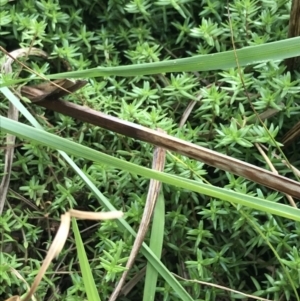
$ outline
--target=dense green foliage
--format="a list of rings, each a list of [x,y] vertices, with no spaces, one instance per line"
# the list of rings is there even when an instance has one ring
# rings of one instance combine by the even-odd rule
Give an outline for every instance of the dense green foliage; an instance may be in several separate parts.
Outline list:
[[[68,61],[74,70],[102,66],[114,66],[158,61],[195,55],[219,52],[233,49],[229,19],[232,23],[233,38],[236,48],[274,41],[286,38],[289,15],[289,0],[234,0],[229,5],[229,16],[226,3],[219,1],[167,0],[149,1],[135,0],[131,1],[119,0],[27,1],[9,2],[0,0],[1,46],[10,51],[20,47],[34,46],[47,51],[53,59],[58,58]],[[299,75],[286,72],[283,62],[270,62],[242,69],[243,85],[238,69],[216,72],[165,74],[125,78],[113,77],[90,79],[89,85],[70,98],[75,103],[84,104],[106,113],[153,128],[162,128],[170,134],[267,169],[265,161],[253,144],[258,142],[267,146],[270,159],[282,175],[294,177],[281,160],[274,158],[271,137],[256,120],[249,99],[259,114],[271,108],[279,110],[276,114],[264,121],[269,131],[279,144],[283,134],[299,120]],[[164,194],[166,205],[166,227],[163,262],[173,272],[185,278],[210,282],[275,300],[296,300],[292,285],[299,289],[299,224],[288,220],[246,208],[237,208],[229,203],[164,184]],[[84,186],[82,180],[69,168],[61,157],[43,147],[18,139],[8,200],[11,206],[0,219],[2,240],[0,263],[5,262],[20,272],[30,284],[45,253],[45,248],[55,232],[57,219],[64,210],[74,207],[86,210],[101,210],[99,203]],[[151,166],[153,146],[87,124],[83,124],[69,117],[48,112],[33,105],[31,110],[48,131],[142,166]],[[129,234],[118,229],[115,222],[107,221],[96,227],[89,223],[81,223],[82,234],[101,297],[105,301],[113,289],[131,249],[133,239]],[[149,181],[105,165],[93,164],[80,158],[73,158],[115,207],[126,212],[126,219],[136,230],[142,214]],[[245,180],[174,153],[168,153],[165,171],[174,174],[278,202],[288,203],[283,195]],[[82,300],[85,295],[77,263],[76,252],[70,252],[74,245],[72,237],[38,291],[39,300],[49,300],[49,287],[60,284],[62,278],[66,285],[55,300]],[[236,300],[242,296],[218,289],[181,281],[195,300]],[[0,298],[23,293],[26,287],[7,270],[7,265],[0,265],[2,276],[0,290]],[[27,62],[33,69],[43,74],[61,71],[63,67],[38,59]],[[180,300],[160,278],[157,300]],[[285,151],[292,164],[300,166],[296,143]],[[119,300],[140,300],[143,283],[139,283],[128,296]],[[188,105],[193,101],[197,102],[185,125],[180,128],[179,123]],[[272,244],[279,256],[286,265],[293,280],[291,285],[268,242]],[[146,265],[141,255],[130,273],[131,277]],[[0,104],[1,115],[7,115],[8,103],[2,98]],[[69,278],[63,278],[54,271],[72,271]],[[24,203],[18,193],[37,206],[36,210]],[[13,247],[13,252],[6,247]]]

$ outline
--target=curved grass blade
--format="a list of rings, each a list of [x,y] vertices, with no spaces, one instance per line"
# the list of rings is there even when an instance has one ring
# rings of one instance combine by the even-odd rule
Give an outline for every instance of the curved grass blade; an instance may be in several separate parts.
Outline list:
[[[126,264],[126,269],[123,273],[118,283],[108,301],[115,301],[124,285],[127,276],[129,271],[132,267],[138,254],[142,244],[148,231],[149,226],[151,219],[155,206],[161,188],[161,184],[159,181],[151,179],[144,208],[144,211],[142,216],[137,234],[131,250],[129,258]],[[153,152],[153,156],[152,169],[160,171],[163,171],[165,164],[165,160],[166,150],[156,146]],[[159,131],[163,132],[160,128]]]

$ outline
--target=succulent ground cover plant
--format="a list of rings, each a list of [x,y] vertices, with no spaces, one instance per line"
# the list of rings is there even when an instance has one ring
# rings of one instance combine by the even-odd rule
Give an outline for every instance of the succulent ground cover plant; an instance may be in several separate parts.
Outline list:
[[[0,1],[1,47],[9,51],[22,47],[39,48],[50,54],[49,60],[38,58],[23,61],[35,71],[43,75],[72,70],[76,71],[99,66],[106,67],[148,63],[220,52],[287,39],[290,8],[291,2],[284,0],[247,1],[237,0],[227,3],[220,1],[137,1],[113,0],[102,3],[98,1]],[[124,77],[112,76],[89,78],[86,86],[68,97],[70,101],[152,129],[161,128],[168,134],[269,170],[269,165],[259,148],[258,143],[281,175],[297,180],[297,176],[283,162],[276,145],[282,146],[286,157],[292,165],[299,168],[299,141],[293,141],[285,149],[281,142],[286,132],[299,121],[299,73],[287,71],[284,62],[272,60],[247,66],[214,71],[164,73]],[[162,261],[169,271],[181,277],[179,281],[193,300],[232,300],[248,298],[238,293],[192,281],[196,279],[272,300],[299,300],[299,222],[172,185],[162,185],[165,204],[165,222]],[[61,154],[52,152],[48,147],[17,137],[7,200],[1,219],[1,277],[0,296],[4,300],[10,296],[24,294],[26,287],[8,268],[16,268],[31,284],[57,228],[59,216],[70,208],[101,211],[103,206]],[[151,167],[153,149],[151,145],[27,103],[28,109],[48,132],[140,166]],[[108,300],[123,271],[135,238],[120,228],[115,221],[93,222],[81,221],[79,225],[86,253],[101,300]],[[143,177],[108,164],[91,162],[87,157],[70,156],[74,161],[115,208],[122,209],[128,224],[137,231],[143,213],[149,181]],[[243,178],[173,152],[167,152],[164,172],[202,183],[206,183],[277,203],[290,205],[285,195]],[[50,268],[36,294],[37,300],[82,300],[86,296],[73,236],[70,236],[65,248]],[[156,300],[182,300],[166,280],[158,276]],[[142,277],[126,296],[120,296],[118,300],[142,300],[144,281]],[[128,275],[131,280],[142,272],[147,261],[140,253]],[[12,72],[22,78],[31,76],[15,62]],[[0,103],[1,116],[7,116],[8,102],[3,96]],[[21,115],[18,121],[29,124],[25,116]],[[265,127],[260,124],[254,110],[263,120]],[[1,142],[5,143],[5,133],[1,131]]]

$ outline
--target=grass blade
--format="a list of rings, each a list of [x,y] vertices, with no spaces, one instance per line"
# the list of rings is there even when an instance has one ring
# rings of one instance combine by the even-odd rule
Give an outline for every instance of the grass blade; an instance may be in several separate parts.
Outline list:
[[[99,162],[116,167],[147,178],[152,178],[168,184],[180,187],[217,198],[252,208],[281,216],[295,220],[300,221],[299,209],[293,208],[289,206],[273,202],[225,189],[198,182],[156,171],[124,161],[102,153],[79,144],[54,135],[11,120],[2,116],[0,117],[1,131],[13,134],[27,139],[53,148],[62,150],[70,154],[87,159],[92,161]],[[106,208],[110,210],[115,210],[114,206],[110,205]]]
[[[158,258],[162,258],[161,257],[163,242],[165,221],[165,209],[164,196],[162,190],[158,197],[158,199],[154,211],[150,242],[149,247]],[[145,282],[143,297],[143,301],[154,301],[155,294],[157,282],[158,274],[155,268],[151,264],[147,263]]]
[[[65,72],[46,76],[49,79],[80,78],[108,76],[114,75],[117,76],[135,76],[146,75],[170,72],[181,72],[204,71],[226,69],[236,67],[236,58],[233,50],[220,53],[203,55],[197,55],[189,58],[177,59],[166,61],[157,62],[114,67],[100,67],[78,71]],[[261,45],[245,47],[241,49],[236,50],[236,54],[238,58],[240,66],[245,66],[271,60],[282,60],[287,58],[299,56],[300,54],[300,37],[297,37],[269,43]]]
[[[60,100],[53,101],[43,101],[39,103],[44,107],[71,117],[90,123],[135,139],[141,140],[184,155],[200,161],[209,165],[232,173],[273,189],[290,195],[296,198],[300,198],[300,183],[286,177],[284,177],[267,170],[231,157],[201,146],[177,138],[155,130],[105,114],[92,109],[69,102]]]
[[[87,297],[89,301],[101,301],[96,287],[92,273],[90,267],[84,247],[80,234],[78,227],[77,222],[75,218],[72,218],[72,228],[74,233],[76,245],[77,252],[79,261],[80,269],[82,273],[82,277],[84,284],[86,292]]]

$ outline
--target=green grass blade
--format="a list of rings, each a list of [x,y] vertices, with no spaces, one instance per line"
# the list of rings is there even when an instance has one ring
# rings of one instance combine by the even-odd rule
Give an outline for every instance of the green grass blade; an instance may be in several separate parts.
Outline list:
[[[0,89],[0,90],[9,100],[22,114],[31,124],[32,125],[36,128],[43,130],[42,126],[40,125],[34,117],[25,107],[20,101],[12,92],[9,88],[5,87],[1,88]]]
[[[165,218],[165,204],[162,190],[158,197],[156,205],[154,210],[150,241],[149,246],[153,253],[159,258],[161,258],[164,234]],[[158,274],[155,268],[151,264],[147,263],[145,282],[143,297],[143,301],[154,301],[155,294]]]
[[[142,167],[102,153],[74,142],[65,139],[46,132],[11,120],[2,116],[0,117],[1,127],[1,131],[10,133],[17,136],[57,149],[63,150],[67,153],[93,161],[103,163],[132,173],[137,174],[149,179],[152,178],[168,184],[180,187],[217,198],[235,203],[252,208],[295,220],[300,221],[299,209],[265,200],[233,191],[190,180],[160,172],[155,171],[148,168]],[[113,208],[110,206],[109,211]]]
[[[203,55],[197,55],[189,58],[177,59],[152,63],[136,64],[124,66],[110,67],[100,67],[78,71],[74,71],[55,74],[47,76],[48,79],[79,78],[85,78],[116,75],[114,76],[135,76],[146,75],[170,72],[181,72],[204,71],[226,69],[236,67],[236,60],[234,51],[228,51],[219,53]],[[240,66],[244,66],[270,60],[281,60],[300,55],[300,37],[296,37],[270,43],[255,46],[251,46],[236,50],[236,54],[238,58]]]
[[[86,254],[83,243],[81,238],[76,219],[72,217],[72,227],[74,234],[75,238],[76,246],[79,262],[80,267],[87,297],[88,301],[101,301],[97,289],[88,260]]]

